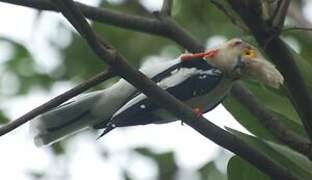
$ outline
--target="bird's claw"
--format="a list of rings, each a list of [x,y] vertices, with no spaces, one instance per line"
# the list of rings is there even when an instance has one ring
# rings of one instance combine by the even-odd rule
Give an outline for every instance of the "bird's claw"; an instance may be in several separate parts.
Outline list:
[[[203,114],[203,110],[200,108],[193,108],[193,112],[197,115],[195,116],[198,117],[198,118],[202,116]]]

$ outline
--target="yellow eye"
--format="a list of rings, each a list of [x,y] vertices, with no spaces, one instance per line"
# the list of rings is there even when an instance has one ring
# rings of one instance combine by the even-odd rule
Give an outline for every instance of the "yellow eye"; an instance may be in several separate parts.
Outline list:
[[[255,58],[257,55],[255,50],[251,49],[246,49],[243,54],[245,57],[250,58]]]

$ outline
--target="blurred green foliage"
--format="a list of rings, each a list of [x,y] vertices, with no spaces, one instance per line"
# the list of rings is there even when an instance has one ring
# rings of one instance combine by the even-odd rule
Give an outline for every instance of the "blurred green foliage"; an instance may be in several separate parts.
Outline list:
[[[153,152],[151,149],[144,147],[139,147],[135,149],[134,150],[138,153],[151,159],[156,162],[158,174],[158,179],[165,180],[170,180],[174,179],[178,170],[178,166],[176,163],[173,152],[157,153]]]
[[[17,85],[8,92],[1,90],[0,98],[5,99],[30,93],[32,89],[37,88],[48,90],[57,82],[61,80],[79,82],[105,69],[106,65],[100,61],[82,39],[75,33],[70,30],[64,29],[69,32],[72,40],[67,47],[56,47],[61,55],[61,63],[50,73],[44,73],[40,71],[40,67],[36,61],[34,56],[24,44],[5,37],[0,37],[0,43],[8,43],[12,51],[6,59],[0,62],[2,74],[0,81],[5,83],[4,79],[8,77],[17,81]],[[311,162],[301,155],[278,143],[271,133],[258,122],[256,117],[245,108],[233,97],[229,96],[224,103],[225,106],[241,124],[256,136],[250,136],[233,130],[229,131],[249,144],[260,150],[276,162],[282,164],[287,164],[288,169],[297,174],[305,180],[312,179],[311,168]],[[239,37],[253,41],[251,37],[246,35],[237,27],[218,9],[210,1],[202,0],[193,1],[187,0],[174,0],[173,15],[182,26],[201,42],[205,45],[209,38],[218,35],[226,38]],[[98,33],[113,44],[130,62],[133,66],[138,67],[146,57],[158,55],[166,51],[167,56],[174,57],[185,50],[167,39],[142,33],[102,24],[96,22],[91,25]],[[269,108],[281,118],[286,125],[303,136],[306,136],[300,120],[291,102],[285,89],[275,90],[253,82],[243,82],[247,87]],[[228,162],[228,177],[216,167],[215,162],[208,162],[199,169],[195,170],[201,180],[213,179],[226,180],[260,179],[264,180],[269,178],[239,157],[235,156]],[[298,65],[311,92],[312,90],[312,49],[312,37],[296,31],[286,31],[283,36],[292,38],[299,44],[300,54],[293,52],[296,57]],[[140,154],[154,161],[157,165],[158,179],[163,180],[175,179],[177,174],[181,169],[175,159],[174,152],[156,153],[151,149],[144,147],[139,147],[129,151]],[[138,0],[125,0],[120,3],[110,3],[102,0],[101,7],[144,16],[153,16]],[[67,154],[62,142],[53,146],[53,151],[55,155]],[[33,179],[44,179],[44,172],[32,172]],[[0,124],[8,122],[5,112],[0,111]],[[132,179],[125,169],[124,178],[128,180]],[[11,85],[1,83],[2,87]]]
[[[0,38],[0,42],[10,44],[12,52],[8,57],[2,64],[3,71],[12,75],[16,76],[18,83],[17,89],[8,94],[15,95],[22,95],[28,93],[33,88],[37,86],[47,89],[50,88],[53,83],[53,80],[50,75],[40,72],[38,64],[34,60],[31,54],[27,48],[22,44],[13,40],[4,37]]]
[[[4,124],[9,122],[8,118],[5,116],[6,115],[2,113],[4,112],[0,111],[0,124]]]
[[[238,156],[233,156],[230,160],[228,164],[227,171],[228,179],[231,180],[270,180],[272,179],[262,173],[257,169],[247,162],[242,159]]]
[[[198,170],[200,174],[201,179],[204,180],[209,180],[213,179],[220,180],[226,180],[228,179],[226,174],[222,172],[216,167],[215,162],[208,162],[204,165]]]
[[[281,165],[291,172],[297,175],[302,179],[306,180],[311,179],[312,175],[311,171],[310,170],[312,167],[312,162],[302,155],[282,145],[266,140],[261,139],[253,136],[247,135],[233,129],[228,128],[228,130],[241,139],[249,145],[257,149],[276,163]],[[251,167],[246,167],[250,165],[245,164],[247,163],[242,163],[241,165],[242,169],[243,167],[247,168],[256,169]],[[236,165],[228,165],[228,172],[230,168],[231,170],[231,166],[238,166]],[[250,172],[246,172],[246,176],[249,177],[253,177],[248,173]],[[258,171],[252,172],[257,174],[261,173]],[[238,167],[233,167],[236,168]]]

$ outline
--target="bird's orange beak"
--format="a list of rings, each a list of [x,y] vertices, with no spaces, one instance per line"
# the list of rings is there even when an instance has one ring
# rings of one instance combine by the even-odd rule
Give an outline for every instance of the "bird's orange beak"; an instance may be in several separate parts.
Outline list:
[[[219,51],[218,49],[213,49],[215,50],[211,50],[207,52],[198,53],[190,54],[186,54],[181,56],[181,61],[186,61],[191,60],[197,58],[204,59],[208,58],[212,58],[216,57]]]

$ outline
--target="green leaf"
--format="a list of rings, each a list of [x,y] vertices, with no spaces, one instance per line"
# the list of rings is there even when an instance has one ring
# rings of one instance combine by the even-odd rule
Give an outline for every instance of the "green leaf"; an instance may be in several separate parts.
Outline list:
[[[144,147],[141,147],[134,149],[136,152],[149,158],[153,160],[154,160],[157,165],[158,169],[158,174],[159,178],[157,179],[166,180],[170,180],[174,179],[176,173],[178,169],[178,167],[175,160],[174,153],[172,152],[156,153],[151,150],[151,149]]]
[[[267,87],[255,82],[242,82],[265,106],[279,117],[281,121],[291,129],[301,135],[306,137],[306,134],[301,122],[301,121],[288,98],[285,94],[286,94],[283,89],[277,90]],[[223,104],[226,108],[235,118],[238,122],[255,135],[268,140],[277,141],[272,135],[260,122],[254,114],[250,113],[248,109],[243,106],[234,96],[230,95],[224,100]]]
[[[37,171],[32,171],[34,170],[26,172],[26,176],[27,174],[30,178],[31,176],[31,179],[37,180],[41,180],[44,179],[45,175],[45,172]]]
[[[105,69],[106,65],[98,58],[84,40],[79,36],[75,33],[72,33],[73,39],[70,45],[61,51],[63,52],[64,58],[63,65],[62,63],[58,69],[62,69],[62,73],[60,78],[65,79],[72,79],[70,78],[74,77],[77,79],[84,79],[93,75]]]
[[[233,156],[229,161],[227,166],[227,170],[228,180],[271,180],[271,178],[264,174],[256,168],[246,161],[242,159],[238,156]]]
[[[201,167],[198,171],[201,177],[201,180],[215,180],[213,179],[220,180],[227,180],[227,178],[225,174],[219,171],[216,167],[215,163],[213,162],[208,162],[208,163]]]
[[[281,145],[268,141],[263,140],[259,138],[242,133],[233,129],[227,128],[233,134],[241,139],[249,145],[254,148],[268,157],[273,161],[288,169],[288,171],[295,174],[299,176],[304,180],[308,180],[312,179],[312,174],[311,170],[312,166],[312,162],[307,159],[306,157],[301,154],[294,151],[285,146]]]
[[[44,88],[48,88],[54,83],[54,79],[48,74],[43,74],[45,73],[40,72],[38,64],[34,60],[31,54],[25,46],[13,40],[5,38],[0,37],[0,41],[4,41],[12,45],[13,54],[4,62],[2,66],[4,69],[2,73],[7,74],[7,76],[12,76],[16,77],[18,82],[17,89],[16,94],[24,94],[28,93],[31,88],[38,86]]]
[[[303,155],[283,145],[278,144],[270,142],[267,142],[271,147],[282,154],[290,159],[291,159],[299,166],[303,169],[311,174],[312,174],[311,172],[312,166],[312,162]]]
[[[247,130],[256,135],[269,140],[275,141],[275,139],[267,129],[263,127],[261,123],[257,120],[255,116],[251,113],[243,106],[240,103],[240,102],[231,95],[229,95],[225,100],[223,103],[223,104],[228,111],[231,112],[231,113],[238,122],[244,126]]]
[[[311,68],[312,70],[312,65],[311,56],[303,58],[303,57],[299,55],[293,50],[289,47],[289,49],[291,52],[299,69],[301,74],[303,77],[310,92],[311,94],[312,92],[312,73]],[[311,51],[309,49],[309,51],[311,54],[312,55]]]
[[[174,6],[177,6],[177,8],[174,8],[174,15],[178,22],[193,35],[196,35],[197,39],[201,41],[205,45],[207,39],[217,35],[217,36],[234,37],[238,37],[242,35],[242,33],[239,28],[238,28],[230,22],[227,16],[209,1],[204,1],[176,0]]]
[[[5,124],[9,122],[9,120],[6,116],[1,110],[0,113],[0,124]]]
[[[123,174],[122,172],[124,180],[134,180],[131,176],[127,171],[128,170],[123,170]]]
[[[62,142],[58,142],[56,143],[55,143],[50,146],[55,156],[56,155],[60,155],[64,154],[66,149],[65,150],[64,145]]]
[[[300,119],[288,97],[285,96],[286,93],[283,92],[283,90],[275,90],[271,88],[267,87],[264,86],[258,83],[254,83],[250,82],[249,83],[245,83],[248,88],[264,103],[268,108],[277,113],[285,115],[287,118],[299,124],[303,124],[302,123]]]
[[[298,115],[289,99],[287,95],[287,92],[285,92],[285,89],[281,89],[277,90],[269,87],[267,87],[255,82],[246,82],[244,83],[248,88],[248,89],[252,91],[255,96],[257,96],[260,101],[270,110],[278,116],[283,123],[287,125],[289,128],[303,136],[307,137],[303,126],[299,116]],[[253,122],[249,122],[247,123],[251,123]]]

